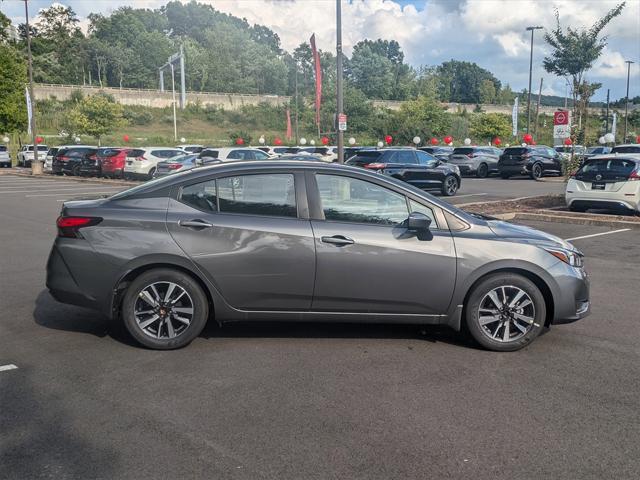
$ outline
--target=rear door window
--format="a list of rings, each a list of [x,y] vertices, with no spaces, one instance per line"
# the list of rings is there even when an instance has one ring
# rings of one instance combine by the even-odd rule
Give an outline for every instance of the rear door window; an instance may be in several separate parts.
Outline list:
[[[437,160],[435,157],[429,154],[422,151],[417,151],[416,155],[420,164],[425,165],[433,165]]]
[[[405,164],[417,164],[418,161],[413,151],[409,150],[403,150],[396,153],[396,163]]]
[[[222,178],[217,180],[219,209],[223,213],[228,213],[267,216],[297,217],[294,176],[293,174],[249,174]]]
[[[207,181],[183,187],[180,197],[180,201],[194,208],[207,212],[215,212],[218,210],[217,203],[217,195],[216,180],[209,180]]]

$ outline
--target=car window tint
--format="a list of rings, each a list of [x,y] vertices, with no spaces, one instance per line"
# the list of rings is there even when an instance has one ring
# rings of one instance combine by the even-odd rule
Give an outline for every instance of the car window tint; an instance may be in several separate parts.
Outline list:
[[[265,152],[256,150],[252,152],[255,159],[260,160],[265,160],[269,158],[269,157]]]
[[[396,225],[406,220],[408,216],[408,210],[405,197],[402,195],[370,182],[344,176],[318,174],[316,177],[324,214],[326,220],[383,225]]]
[[[181,202],[200,210],[207,212],[217,212],[216,180],[210,180],[208,181],[199,183],[183,187],[180,198]]]
[[[421,151],[416,152],[416,153],[419,163],[424,165],[428,165],[436,161],[437,159],[431,155],[422,151]]]
[[[201,152],[200,157],[201,158],[207,157],[212,158],[218,158],[218,156],[219,152],[216,150],[205,150]]]
[[[432,221],[431,226],[433,228],[437,228],[437,223],[432,209],[426,206],[412,200],[410,200],[410,213],[416,212],[421,213],[429,217]]]
[[[395,161],[398,163],[405,164],[414,164],[418,163],[414,153],[413,151],[407,151],[409,150],[405,151],[401,151],[397,152]]]
[[[295,194],[294,178],[293,174],[255,174],[229,177],[218,179],[218,185],[219,207],[221,212],[257,215],[296,217],[297,213]]]
[[[236,159],[241,160],[250,159],[250,156],[247,155],[247,153],[251,154],[251,152],[247,152],[246,150],[232,150],[227,156],[228,159]]]

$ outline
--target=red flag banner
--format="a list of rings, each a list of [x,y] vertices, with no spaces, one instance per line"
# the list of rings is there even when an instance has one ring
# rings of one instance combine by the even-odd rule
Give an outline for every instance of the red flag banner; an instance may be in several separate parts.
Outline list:
[[[320,61],[320,57],[316,47],[315,36],[315,32],[310,39],[310,45],[311,45],[314,62],[315,71],[316,89],[315,101],[316,113],[316,124],[319,128],[320,124],[320,114],[322,91],[322,73]]]
[[[293,136],[292,131],[292,125],[291,120],[290,111],[288,108],[286,111],[286,136],[287,140],[291,140]]]

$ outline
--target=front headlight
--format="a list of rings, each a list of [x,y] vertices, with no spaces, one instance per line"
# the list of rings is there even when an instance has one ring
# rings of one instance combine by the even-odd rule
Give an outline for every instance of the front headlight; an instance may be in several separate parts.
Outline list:
[[[562,249],[557,249],[545,248],[544,250],[560,260],[574,267],[581,268],[583,267],[583,257],[580,253],[573,251]]]

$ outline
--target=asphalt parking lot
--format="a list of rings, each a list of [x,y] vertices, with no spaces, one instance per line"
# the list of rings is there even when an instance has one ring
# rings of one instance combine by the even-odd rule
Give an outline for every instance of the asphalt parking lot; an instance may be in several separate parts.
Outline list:
[[[521,479],[546,478],[637,479],[640,466],[638,399],[640,395],[640,337],[637,289],[640,267],[637,230],[527,222],[532,226],[572,240],[585,253],[592,284],[592,314],[581,322],[555,327],[524,350],[506,355],[484,351],[453,332],[435,327],[422,332],[416,326],[316,324],[239,324],[221,329],[212,324],[188,348],[171,352],[151,351],[136,347],[123,331],[92,311],[56,303],[44,289],[45,262],[55,233],[55,219],[64,200],[113,193],[123,187],[61,179],[1,176],[0,181],[0,292],[0,478],[210,478],[221,479],[434,478]],[[459,199],[467,202],[534,195],[527,188],[557,188],[556,183],[465,179]]]

